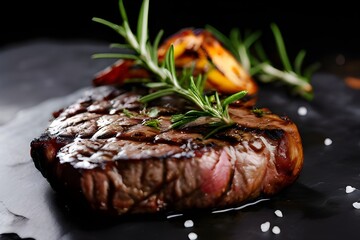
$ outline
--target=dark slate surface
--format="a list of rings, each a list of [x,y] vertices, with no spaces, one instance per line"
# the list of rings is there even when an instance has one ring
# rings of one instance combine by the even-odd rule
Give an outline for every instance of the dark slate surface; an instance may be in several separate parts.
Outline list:
[[[114,60],[95,60],[91,58],[91,55],[98,52],[105,52],[110,50],[106,44],[97,42],[69,41],[50,41],[45,39],[33,40],[35,41],[24,42],[12,45],[0,50],[0,107],[1,111],[0,118],[0,125],[13,118],[14,114],[21,109],[30,107],[47,99],[66,95],[82,87],[88,86],[92,78],[96,72]],[[88,69],[85,71],[79,71],[79,69]]]
[[[75,211],[67,206],[52,190],[46,181],[35,168],[29,154],[31,140],[39,135],[47,126],[52,112],[71,103],[90,87],[93,74],[109,64],[109,61],[89,59],[92,53],[108,50],[107,46],[99,43],[79,42],[59,42],[35,41],[4,49],[0,53],[0,79],[1,89],[0,100],[1,120],[3,124],[0,129],[0,240],[21,238],[42,240],[69,239],[159,239],[187,240],[190,233],[197,233],[197,239],[203,240],[222,239],[226,240],[247,239],[357,239],[360,234],[360,210],[355,209],[352,204],[360,199],[360,190],[347,194],[344,189],[349,185],[360,189],[360,92],[348,87],[341,78],[327,72],[317,72],[312,79],[315,90],[315,98],[311,103],[289,95],[281,88],[268,85],[260,86],[260,96],[257,106],[268,107],[276,113],[289,116],[298,126],[303,140],[305,159],[304,167],[298,180],[295,184],[274,197],[249,206],[239,206],[239,209],[218,213],[207,211],[195,211],[175,217],[154,215],[106,220],[94,218],[87,214]],[[280,235],[275,235],[270,231],[263,233],[259,226],[266,221],[281,228]],[[300,106],[305,106],[309,113],[305,116],[299,116],[297,111]],[[193,220],[195,226],[188,228],[184,227],[184,222],[189,219]],[[324,145],[324,138],[331,138],[333,142],[329,147]],[[273,213],[277,209],[282,210],[284,217],[280,218]]]

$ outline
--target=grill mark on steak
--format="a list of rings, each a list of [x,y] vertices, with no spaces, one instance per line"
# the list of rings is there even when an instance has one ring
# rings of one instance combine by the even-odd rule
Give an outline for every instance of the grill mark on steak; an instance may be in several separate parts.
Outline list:
[[[204,119],[192,123],[183,129],[170,129],[171,122],[169,114],[185,112],[188,104],[170,96],[154,101],[149,105],[161,109],[156,116],[150,117],[138,99],[147,91],[138,86],[132,85],[119,89],[109,86],[95,88],[73,104],[58,113],[43,135],[31,142],[31,154],[35,165],[55,190],[67,195],[69,199],[81,200],[94,210],[102,213],[120,215],[132,213],[141,213],[199,208],[229,207],[263,195],[272,195],[291,184],[298,177],[303,161],[301,139],[295,124],[286,117],[280,117],[267,110],[263,117],[258,117],[247,107],[229,106],[229,113],[236,123],[233,127],[223,130],[209,139],[203,139],[206,125],[199,125]],[[150,119],[157,119],[160,123],[159,130],[143,124]],[[124,109],[130,111],[131,117],[124,113]]]

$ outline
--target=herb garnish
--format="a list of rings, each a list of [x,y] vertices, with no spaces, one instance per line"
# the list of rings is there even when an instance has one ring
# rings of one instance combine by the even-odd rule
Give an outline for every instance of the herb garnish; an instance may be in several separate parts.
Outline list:
[[[147,120],[143,122],[143,125],[148,126],[154,128],[158,130],[160,129],[160,121],[157,119],[149,119],[151,120]]]
[[[123,114],[124,112],[125,116],[130,118],[134,116],[133,113],[126,109],[123,109]]]
[[[265,114],[264,113],[263,109],[255,108],[253,108],[252,111],[257,117],[261,117]]]
[[[294,94],[297,94],[308,100],[313,99],[313,89],[310,80],[312,74],[319,66],[316,64],[311,65],[303,71],[302,66],[306,53],[303,49],[300,51],[295,58],[293,66],[290,61],[287,54],[284,41],[278,26],[274,23],[270,24],[275,40],[279,56],[284,69],[275,68],[266,55],[264,49],[259,40],[261,33],[260,31],[246,33],[243,38],[241,37],[240,30],[235,28],[230,31],[229,38],[215,28],[209,25],[206,26],[206,29],[213,33],[233,54],[248,72],[262,82],[270,82],[277,81],[290,86]]]
[[[122,0],[119,0],[119,8],[123,22],[121,26],[100,18],[93,18],[93,21],[106,25],[114,30],[125,39],[126,44],[113,44],[110,46],[133,51],[135,54],[119,53],[112,53],[94,54],[93,58],[113,58],[134,59],[139,64],[149,70],[156,78],[158,82],[150,82],[145,85],[149,87],[158,90],[150,94],[142,97],[140,101],[145,103],[160,97],[172,94],[176,94],[188,100],[196,106],[196,108],[185,113],[173,116],[171,128],[180,127],[200,117],[210,117],[208,124],[214,128],[208,136],[225,127],[233,125],[234,121],[230,118],[228,110],[228,105],[238,100],[246,95],[247,91],[242,91],[234,94],[222,100],[217,92],[210,96],[205,95],[203,89],[205,79],[201,75],[194,79],[192,75],[187,74],[186,77],[181,77],[178,79],[175,67],[174,50],[173,45],[169,48],[166,54],[164,63],[160,64],[157,56],[158,47],[163,31],[158,33],[153,44],[151,44],[148,38],[148,22],[149,0],[144,0],[141,7],[139,15],[136,36],[132,31],[129,25],[127,15]]]

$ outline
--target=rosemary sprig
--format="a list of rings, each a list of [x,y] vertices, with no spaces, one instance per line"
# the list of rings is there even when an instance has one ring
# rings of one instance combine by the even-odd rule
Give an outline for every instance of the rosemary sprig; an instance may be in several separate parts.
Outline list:
[[[159,32],[153,44],[151,44],[148,38],[148,22],[149,0],[144,0],[141,7],[139,15],[136,36],[131,30],[122,0],[119,0],[119,7],[121,16],[123,21],[122,25],[115,24],[101,18],[93,18],[94,21],[105,25],[111,28],[124,38],[127,44],[113,44],[112,47],[119,47],[127,50],[131,50],[135,54],[113,53],[94,54],[92,58],[115,58],[134,59],[141,65],[149,70],[156,78],[158,82],[150,82],[146,84],[149,88],[154,88],[158,90],[139,99],[143,102],[148,102],[160,97],[172,94],[176,94],[188,100],[194,104],[195,108],[185,113],[174,116],[172,120],[172,128],[180,127],[200,117],[210,117],[208,124],[215,128],[209,133],[212,134],[225,127],[235,124],[229,115],[228,106],[246,95],[247,91],[242,91],[232,95],[222,100],[217,92],[210,96],[205,95],[203,91],[203,87],[205,79],[200,75],[195,79],[191,74],[187,73],[179,80],[177,76],[177,72],[175,68],[174,47],[170,47],[166,54],[164,64],[159,64],[157,55],[158,45],[162,35],[162,31]]]
[[[205,27],[212,33],[227,47],[250,74],[263,82],[271,82],[276,81],[281,82],[291,87],[292,92],[301,96],[308,100],[313,99],[313,89],[310,83],[311,76],[318,67],[318,64],[313,64],[303,71],[302,70],[302,66],[306,53],[303,49],[300,51],[295,58],[293,67],[288,57],[284,41],[278,26],[274,22],[270,26],[275,40],[278,52],[283,68],[276,68],[267,57],[259,39],[261,34],[262,33],[258,31],[244,34],[243,39],[239,30],[235,28],[231,30],[229,37],[226,36],[212,26],[208,25]]]

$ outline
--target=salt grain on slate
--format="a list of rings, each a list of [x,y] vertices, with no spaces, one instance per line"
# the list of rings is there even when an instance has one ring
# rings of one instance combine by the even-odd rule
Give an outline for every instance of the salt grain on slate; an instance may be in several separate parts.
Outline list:
[[[191,240],[196,240],[198,236],[196,233],[192,232],[188,234],[188,238]]]
[[[360,209],[360,202],[355,202],[352,204],[355,209]]]
[[[351,186],[346,186],[346,193],[351,193],[357,189]]]
[[[267,232],[270,228],[270,222],[267,221],[267,222],[262,223],[260,227],[262,232]]]
[[[187,228],[193,227],[194,226],[194,222],[191,220],[187,220],[184,222],[184,226]]]
[[[277,210],[274,212],[277,217],[283,217],[283,215],[281,211],[279,210]]]
[[[332,144],[332,140],[330,138],[326,138],[324,141],[324,143],[327,147],[328,146]]]
[[[280,232],[281,232],[279,227],[278,226],[274,226],[272,229],[272,232],[275,234],[280,234]]]
[[[302,106],[298,108],[298,114],[301,116],[305,116],[307,113],[307,108],[303,106]]]

